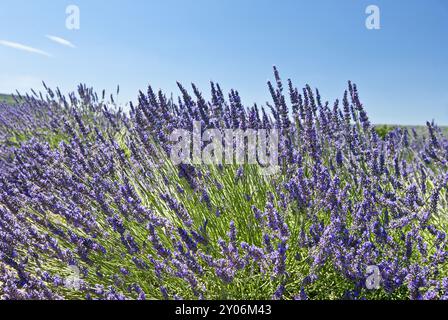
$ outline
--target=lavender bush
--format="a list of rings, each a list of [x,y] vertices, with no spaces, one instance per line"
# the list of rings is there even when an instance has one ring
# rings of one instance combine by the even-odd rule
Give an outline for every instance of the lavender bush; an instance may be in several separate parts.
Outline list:
[[[379,135],[369,120],[355,85],[349,82],[341,102],[327,103],[308,85],[300,91],[288,80],[286,87],[274,67],[275,82],[267,84],[273,100],[265,106],[243,106],[238,92],[233,90],[226,96],[217,84],[211,82],[211,101],[206,101],[197,87],[193,85],[191,94],[179,83],[181,96],[175,101],[149,87],[146,93],[140,92],[137,104],[127,113],[114,107],[113,97],[99,96],[84,85],[79,86],[77,95],[65,96],[46,87],[45,95],[34,93],[18,97],[19,105],[0,105],[0,297],[6,299],[448,299],[447,226],[448,140],[434,123],[427,123],[427,134],[421,135],[401,127]],[[176,128],[191,129],[193,121],[201,121],[203,128],[278,129],[280,133],[279,173],[265,176],[258,165],[209,165],[173,164],[169,156],[172,145],[168,136]],[[369,284],[372,279],[379,285],[373,289]],[[368,273],[375,266],[380,274]]]

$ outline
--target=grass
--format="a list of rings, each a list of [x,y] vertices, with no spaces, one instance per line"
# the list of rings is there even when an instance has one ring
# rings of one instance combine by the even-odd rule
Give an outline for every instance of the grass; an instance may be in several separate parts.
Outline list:
[[[380,124],[376,124],[375,127],[377,132],[380,136],[380,137],[384,139],[387,134],[388,133],[396,128],[404,128],[408,129],[410,134],[412,134],[412,130],[416,130],[415,131],[418,135],[427,136],[428,130],[427,126],[425,125],[412,125]],[[448,126],[439,126],[440,129],[443,135],[448,135]]]
[[[14,104],[16,103],[12,96],[13,95],[5,94],[0,94],[0,103]]]

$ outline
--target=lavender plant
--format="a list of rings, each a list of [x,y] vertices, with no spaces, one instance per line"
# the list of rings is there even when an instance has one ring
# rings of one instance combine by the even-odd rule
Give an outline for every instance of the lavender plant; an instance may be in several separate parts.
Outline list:
[[[211,100],[207,101],[194,84],[191,93],[179,83],[180,97],[175,101],[149,87],[146,93],[140,92],[137,104],[127,113],[113,107],[113,97],[106,101],[104,91],[101,98],[83,84],[76,94],[63,95],[46,87],[46,93],[21,96],[16,106],[0,105],[0,297],[4,299],[437,299],[448,299],[447,226],[448,140],[434,123],[427,123],[427,134],[423,135],[399,127],[380,137],[370,121],[354,85],[350,81],[341,101],[330,103],[322,100],[320,92],[307,85],[300,91],[289,79],[285,87],[274,67],[274,83],[267,83],[273,100],[264,107],[243,105],[238,92],[233,90],[226,96],[218,84],[211,83]],[[169,156],[173,144],[168,136],[176,128],[192,130],[193,121],[200,121],[204,129],[276,129],[280,131],[279,152],[280,171],[273,175],[264,175],[259,165],[245,164],[204,165],[184,164],[174,165]],[[374,289],[368,284],[373,275],[378,285]],[[380,271],[377,276],[368,272],[373,265]]]

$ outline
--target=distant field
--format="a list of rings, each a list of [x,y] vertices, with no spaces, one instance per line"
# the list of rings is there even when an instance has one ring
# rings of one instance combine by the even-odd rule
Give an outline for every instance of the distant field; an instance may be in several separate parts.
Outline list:
[[[380,127],[385,127],[390,129],[396,127],[405,127],[409,129],[410,129],[414,128],[418,134],[426,134],[427,132],[427,128],[424,124],[424,122],[422,119],[422,125],[403,126],[401,125],[388,125],[380,124],[375,126]],[[12,96],[13,95],[5,94],[0,94],[0,103],[5,103],[14,104],[16,103]],[[440,126],[440,127],[445,135],[448,135],[448,126]]]
[[[15,103],[15,102],[11,95],[4,94],[0,94],[0,103]]]
[[[378,128],[387,128],[384,130],[388,131],[392,129],[398,127],[407,128],[410,130],[415,129],[415,130],[419,135],[421,134],[425,135],[429,132],[426,125],[424,125],[424,120],[422,120],[422,125],[407,125],[409,126],[403,125],[383,125],[385,124],[374,125]],[[442,131],[444,135],[448,135],[448,126],[439,126],[439,127]]]

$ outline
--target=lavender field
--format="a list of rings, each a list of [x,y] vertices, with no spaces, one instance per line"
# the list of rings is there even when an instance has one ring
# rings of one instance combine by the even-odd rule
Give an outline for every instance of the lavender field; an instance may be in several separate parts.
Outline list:
[[[210,101],[206,101],[199,88],[179,85],[179,98],[174,99],[149,87],[138,95],[138,102],[125,111],[118,108],[109,94],[99,94],[81,84],[76,93],[66,96],[49,88],[40,93],[34,92],[0,104],[0,298],[7,299],[389,299],[448,299],[447,231],[448,227],[448,138],[434,122],[428,122],[423,132],[404,127],[381,131],[371,123],[355,84],[349,82],[339,101],[326,102],[318,90],[307,85],[302,90],[290,81],[283,81],[275,68],[273,80],[267,85],[273,100],[265,105],[242,105],[239,91],[223,92],[218,84],[211,83]],[[259,164],[175,164],[169,156],[174,144],[169,137],[176,127],[192,131],[193,121],[199,121],[203,128],[279,131],[278,172],[266,176]]]

